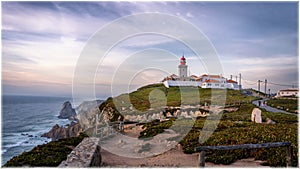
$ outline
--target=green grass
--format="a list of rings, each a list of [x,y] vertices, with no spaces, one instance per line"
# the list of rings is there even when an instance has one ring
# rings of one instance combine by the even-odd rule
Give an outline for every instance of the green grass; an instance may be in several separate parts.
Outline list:
[[[298,113],[298,99],[283,99],[275,98],[277,99],[272,99],[267,101],[267,104],[270,106],[287,111],[293,113]]]
[[[212,104],[224,106],[236,105],[242,103],[249,103],[257,98],[250,96],[243,95],[241,91],[228,89],[204,89],[196,87],[173,87],[167,88],[162,84],[154,84],[142,87],[128,94],[123,94],[114,98],[110,98],[101,105],[104,105],[99,107],[101,111],[105,104],[110,104],[119,111],[122,111],[122,107],[127,109],[121,113],[124,114],[139,114],[150,113],[147,111],[158,111],[163,109],[161,108],[165,106],[172,107],[177,107],[183,105],[197,105]],[[129,109],[132,104],[133,110]]]
[[[28,152],[24,152],[20,155],[14,157],[6,163],[3,167],[35,167],[57,167],[62,161],[67,159],[67,155],[70,154],[73,149],[74,148],[82,141],[84,137],[88,136],[84,134],[79,135],[81,136],[64,139],[63,139],[56,141],[52,141],[46,144],[40,145],[37,146]]]
[[[238,110],[234,112],[224,112],[224,113],[219,123],[217,128],[209,139],[205,143],[201,144],[198,141],[200,134],[205,122],[208,123],[214,123],[206,118],[197,118],[192,128],[189,132],[180,142],[185,153],[194,153],[194,148],[198,146],[215,146],[224,145],[265,143],[270,142],[291,142],[293,147],[293,166],[298,166],[298,142],[297,138],[298,128],[298,120],[296,116],[279,113],[274,113],[262,111],[262,120],[266,122],[266,118],[270,118],[277,123],[275,124],[258,124],[251,122],[251,113],[255,105],[245,103],[240,105]],[[221,151],[215,151],[207,152],[206,161],[216,163],[229,164],[239,159],[253,157],[256,159],[267,161],[264,165],[277,166],[275,167],[286,166],[286,152],[285,148],[272,148],[270,149],[243,150]],[[141,132],[141,137],[151,137],[162,132],[171,125],[178,121],[183,122],[179,125],[183,127],[187,125],[184,120],[173,119],[172,121],[160,123],[146,123],[144,132]]]
[[[212,101],[218,100],[213,104],[222,105],[228,107],[238,107],[238,111],[232,112],[224,111],[223,115],[216,129],[212,135],[205,143],[201,144],[198,142],[199,136],[205,123],[212,124],[216,122],[207,120],[207,118],[197,118],[192,128],[188,133],[180,142],[185,153],[194,153],[194,148],[198,146],[208,146],[259,143],[288,141],[292,143],[293,149],[293,166],[298,166],[298,142],[297,138],[298,128],[298,120],[296,116],[279,113],[272,113],[262,110],[262,118],[264,122],[268,117],[277,123],[275,124],[256,124],[251,121],[251,113],[254,107],[250,102],[259,98],[247,96],[236,90],[208,89],[204,89],[196,87],[171,87],[168,89],[161,84],[156,84],[143,87],[129,94],[123,94],[114,98],[110,98],[103,104],[102,108],[107,104],[111,104],[116,109],[115,112],[122,110],[124,114],[140,114],[152,112],[159,112],[162,106],[175,107],[183,105],[203,105],[207,103],[211,105]],[[229,164],[239,159],[251,157],[258,159],[267,161],[265,165],[276,166],[286,166],[285,157],[285,148],[273,148],[267,150],[263,149],[251,150],[217,151],[211,152],[207,152],[207,156],[206,160],[215,163]],[[150,138],[160,133],[171,126],[174,131],[185,131],[186,126],[190,126],[190,120],[178,119],[160,123],[156,121],[144,124],[144,130],[140,134],[140,138]]]
[[[152,137],[160,133],[164,132],[164,129],[166,129],[170,128],[173,123],[173,122],[175,119],[173,118],[167,121],[160,122],[156,120],[153,121],[148,123],[143,124],[143,126],[142,128],[144,129],[140,134],[139,138],[147,138]]]

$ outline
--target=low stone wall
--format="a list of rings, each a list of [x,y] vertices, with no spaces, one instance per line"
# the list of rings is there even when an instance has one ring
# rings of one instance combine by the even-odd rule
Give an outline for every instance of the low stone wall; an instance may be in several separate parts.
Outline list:
[[[158,113],[150,113],[139,115],[134,114],[130,115],[124,115],[124,119],[130,121],[148,122],[157,119],[166,119],[166,117],[188,118],[193,118],[210,116],[209,115],[209,110],[201,109],[203,108],[199,109],[200,108],[189,106],[191,107],[186,108],[182,108],[181,110],[178,108],[171,108],[167,110],[165,110],[165,116],[162,110]]]
[[[69,154],[66,160],[61,163],[58,167],[80,167],[78,168],[87,167],[99,166],[101,165],[101,161],[100,146],[98,145],[99,141],[99,138],[91,137],[86,137],[88,138],[84,138],[82,142]]]

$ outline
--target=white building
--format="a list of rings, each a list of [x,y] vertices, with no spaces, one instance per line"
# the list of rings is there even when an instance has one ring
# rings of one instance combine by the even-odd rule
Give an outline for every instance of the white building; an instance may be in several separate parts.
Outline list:
[[[280,90],[278,91],[275,97],[298,97],[298,89],[296,88],[289,88],[291,89],[286,89]]]
[[[222,76],[220,75],[207,75],[205,74],[198,77],[199,76],[194,75],[188,76],[188,65],[186,65],[186,60],[184,56],[182,56],[180,60],[180,64],[178,66],[178,75],[173,74],[163,79],[163,84],[168,88],[171,86],[192,86],[206,88],[230,89],[239,90],[239,86],[237,82],[232,80],[228,80]]]
[[[214,78],[207,78],[206,76],[205,81],[202,82],[202,86],[200,87],[205,88],[213,88],[226,89],[230,89],[239,90],[239,86],[237,82],[231,79],[228,80],[221,76],[217,75],[210,75]]]

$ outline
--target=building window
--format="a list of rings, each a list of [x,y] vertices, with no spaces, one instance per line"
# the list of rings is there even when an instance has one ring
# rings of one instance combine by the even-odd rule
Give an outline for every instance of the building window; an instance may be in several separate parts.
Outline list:
[[[215,84],[215,86],[219,86],[219,84]]]

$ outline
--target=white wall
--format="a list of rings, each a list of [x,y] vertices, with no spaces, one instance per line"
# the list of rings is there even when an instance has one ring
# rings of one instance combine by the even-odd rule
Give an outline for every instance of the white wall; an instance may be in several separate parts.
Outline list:
[[[200,86],[201,88],[202,83],[198,81],[164,81],[163,83],[168,89],[170,85],[171,86],[193,86],[197,87]]]
[[[299,92],[297,91],[278,91],[276,97],[292,96],[294,96],[298,97]]]

